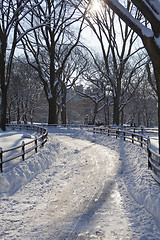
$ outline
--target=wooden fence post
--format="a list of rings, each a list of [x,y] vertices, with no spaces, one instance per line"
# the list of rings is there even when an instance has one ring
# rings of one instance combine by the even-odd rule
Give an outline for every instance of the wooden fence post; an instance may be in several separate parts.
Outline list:
[[[134,134],[132,132],[132,143],[134,143]]]
[[[38,150],[37,145],[37,138],[36,136],[35,143],[35,151],[37,154],[37,148]]]
[[[147,148],[149,148],[150,141],[150,137],[148,135],[147,142]]]
[[[143,127],[141,125],[141,131],[143,135]]]
[[[0,149],[0,168],[2,173],[3,169],[3,165],[2,167],[3,163],[3,155],[2,157],[3,152],[1,146]]]
[[[43,134],[41,140],[42,138],[42,148],[44,145],[44,137]]]
[[[116,138],[120,137],[119,136],[119,129],[117,129],[116,132]]]
[[[123,132],[123,136],[124,135],[123,137],[125,142],[125,132]]]
[[[148,154],[148,169],[152,169],[152,166],[150,162],[151,154],[150,150],[151,149],[147,148]]]
[[[152,169],[152,166],[150,162],[151,154],[150,148],[149,147],[150,143],[150,139],[148,135],[147,141],[147,145],[148,159],[148,169]]]
[[[141,147],[143,147],[143,136],[141,136]]]
[[[24,162],[25,156],[25,142],[23,140],[22,145],[22,159]]]

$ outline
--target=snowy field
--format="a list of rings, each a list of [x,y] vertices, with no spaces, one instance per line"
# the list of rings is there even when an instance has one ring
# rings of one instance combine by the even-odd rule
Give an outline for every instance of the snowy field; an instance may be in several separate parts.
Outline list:
[[[34,136],[32,132],[24,131],[26,132],[20,131],[10,131],[9,129],[5,132],[4,133],[1,129],[0,132],[0,148],[1,146],[3,150],[5,150],[9,148],[13,148],[14,147],[22,144],[22,141],[28,142],[32,140],[30,139],[34,137]],[[28,135],[28,139],[27,137]]]
[[[24,162],[18,164],[8,171],[7,170],[0,174],[0,239],[4,240],[23,239],[69,240],[73,239],[86,240],[160,240],[160,185],[154,181],[147,167],[147,152],[139,146],[114,138],[101,135],[94,135],[90,129],[71,129],[48,127],[49,134],[48,141],[43,148],[39,149],[37,154],[34,154]],[[15,137],[17,134],[10,132],[12,138],[11,145],[15,145],[20,139]],[[4,134],[0,132],[0,143],[5,148]]]
[[[26,143],[30,142],[35,139],[35,137],[40,135],[40,134],[36,132],[30,131],[24,130],[26,131],[21,131],[11,130],[8,128],[4,133],[1,129],[0,132],[0,146],[2,149],[4,151],[8,149],[11,149],[15,147],[21,146],[23,142]],[[9,162],[2,165],[5,166],[5,171],[9,171],[18,163],[22,161],[22,156],[21,158],[17,158]],[[21,148],[17,149],[16,149],[3,154],[3,161],[5,161],[7,159],[20,153],[21,149]],[[30,153],[26,155],[25,158],[29,157],[32,153]],[[31,145],[30,143],[29,147],[31,147],[34,143]]]

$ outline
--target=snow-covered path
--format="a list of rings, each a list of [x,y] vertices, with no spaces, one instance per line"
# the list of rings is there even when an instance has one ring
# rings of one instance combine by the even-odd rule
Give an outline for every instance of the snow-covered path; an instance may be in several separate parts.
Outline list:
[[[91,237],[95,239],[101,239],[102,237],[106,239],[114,239],[116,235],[118,239],[123,239],[128,236],[129,236],[126,216],[124,216],[124,210],[119,192],[117,187],[116,180],[117,171],[119,171],[120,165],[117,154],[112,150],[106,149],[106,147],[88,141],[76,139],[72,140],[69,136],[61,137],[59,136],[57,140],[62,144],[66,146],[67,150],[65,157],[66,164],[72,165],[73,161],[76,169],[72,166],[70,174],[67,173],[67,179],[65,182],[65,186],[62,191],[57,204],[51,206],[50,211],[54,213],[58,218],[59,222],[57,225],[57,218],[55,218],[55,222],[56,228],[50,237],[53,240],[55,235],[57,239],[76,239],[77,237],[85,239]],[[79,162],[79,166],[75,165],[76,158]],[[117,225],[113,224],[113,218]],[[74,153],[71,158],[71,152]],[[58,212],[55,213],[55,207]],[[60,218],[61,214],[63,218]],[[61,223],[65,220],[65,223]]]
[[[82,130],[62,129],[60,130],[55,128],[49,130],[49,141],[41,150],[38,154],[33,156],[25,162],[20,164],[9,173],[4,173],[0,175],[0,180],[2,184],[0,188],[0,239],[8,240],[11,239],[45,239],[62,240],[81,239],[85,240],[89,239],[120,240],[149,239],[156,240],[160,239],[159,225],[160,207],[158,207],[160,196],[159,186],[151,177],[147,169],[146,153],[143,149],[130,143],[126,143],[121,140],[95,135],[91,132]]]

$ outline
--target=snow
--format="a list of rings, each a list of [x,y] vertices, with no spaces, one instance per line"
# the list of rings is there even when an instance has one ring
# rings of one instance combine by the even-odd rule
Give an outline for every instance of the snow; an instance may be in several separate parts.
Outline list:
[[[129,25],[132,25],[134,29],[138,34],[139,35],[144,35],[142,36],[150,38],[154,37],[153,31],[145,26],[141,23],[129,13],[127,9],[117,0],[112,0],[110,1],[109,1],[110,2],[106,4],[113,6],[114,6],[115,13],[117,11],[121,13],[120,15],[123,15],[123,17],[127,18],[128,21],[127,21]],[[105,1],[105,2],[109,2],[107,1]],[[156,14],[155,16],[157,16]]]
[[[8,128],[8,130],[4,132],[1,129],[0,134],[0,147],[3,151],[16,147],[21,146],[25,143],[32,142],[35,138],[35,137],[40,135],[36,132],[24,131],[18,131],[9,130]],[[5,161],[11,157],[15,156],[18,154],[20,154],[21,148],[17,149],[3,153],[3,161]],[[8,163],[3,164],[3,168],[5,168],[5,171],[9,171],[12,167],[16,165],[23,160],[21,159],[23,158],[17,158]],[[27,158],[31,154],[27,153],[25,157]],[[33,143],[28,146],[28,147],[32,147],[33,144],[34,146],[34,141]]]
[[[150,146],[152,150],[158,153],[158,134],[150,134]]]
[[[24,162],[19,163],[9,171],[5,171],[0,174],[0,239],[47,239],[62,240],[81,239],[85,240],[90,239],[123,240],[127,239],[154,240],[160,239],[160,190],[159,185],[151,176],[150,172],[147,168],[147,152],[139,146],[117,138],[94,134],[92,129],[82,129],[50,127],[48,129],[49,133],[48,142],[41,148]]]
[[[9,148],[15,147],[16,146],[21,145],[22,141],[28,142],[31,141],[31,138],[34,138],[35,134],[34,134],[30,132],[30,135],[27,130],[27,132],[19,131],[20,132],[14,131],[10,131],[8,130],[4,132],[2,131],[0,131],[0,148],[1,146],[3,150],[5,150]],[[25,141],[24,139],[25,137]]]

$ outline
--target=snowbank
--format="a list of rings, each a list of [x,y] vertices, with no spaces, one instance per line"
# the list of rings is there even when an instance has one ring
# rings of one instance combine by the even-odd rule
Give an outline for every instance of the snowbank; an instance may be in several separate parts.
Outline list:
[[[128,227],[132,233],[132,238],[120,238],[123,239],[139,239],[156,240],[160,239],[160,186],[152,177],[147,167],[147,152],[139,146],[113,137],[108,137],[103,135],[93,134],[92,130],[48,127],[49,137],[48,141],[40,151],[14,167],[11,171],[0,174],[0,196],[2,201],[1,210],[3,217],[3,232],[2,239],[13,239],[15,231],[18,239],[26,238],[31,239],[37,239],[40,233],[42,234],[42,239],[61,239],[59,238],[47,238],[44,232],[53,237],[56,230],[48,225],[46,212],[49,206],[50,212],[53,216],[59,210],[58,206],[62,206],[62,217],[65,211],[69,213],[66,204],[68,200],[65,194],[68,190],[71,194],[73,187],[75,199],[70,196],[71,201],[78,200],[79,184],[82,189],[88,184],[87,188],[91,191],[88,196],[90,195],[92,206],[94,202],[103,206],[103,202],[113,188],[117,186],[120,195],[112,193],[110,199],[116,201],[117,207],[121,206],[124,211],[123,221],[126,214],[130,222]],[[104,155],[103,164],[105,159],[110,159],[115,163],[119,158],[119,164],[116,176],[114,180],[108,183],[106,195],[103,193],[103,198],[97,201],[97,196],[94,191],[96,191],[95,186],[87,182],[87,177],[84,181],[77,183],[71,181],[73,173],[78,178],[80,171],[84,170],[87,165],[87,158],[96,162],[94,158],[94,153],[88,146],[88,141],[96,145],[104,154],[100,155],[101,159]],[[86,229],[89,224],[88,218],[95,213],[91,213],[92,207],[88,214],[84,214],[80,217],[79,215],[73,220],[77,221],[78,216],[81,220],[77,226],[82,226]],[[103,218],[106,209],[98,213],[101,217],[101,224],[107,225],[108,218],[113,230],[116,223],[114,216],[107,216],[107,220]],[[69,136],[70,142],[63,143],[56,141],[56,136]],[[84,140],[84,147],[87,140],[86,145],[80,153],[79,147],[73,144],[78,139]],[[32,226],[32,222],[27,222],[27,217],[32,220],[37,218],[36,213],[40,214],[40,209],[43,209],[42,214],[38,215],[37,224]],[[69,226],[65,219],[60,222],[59,233],[65,226],[67,231]],[[79,206],[75,205],[75,211],[77,211],[86,195],[82,190],[80,197]],[[11,214],[13,219],[10,222],[12,227],[10,230],[10,225],[6,224],[5,217]],[[85,239],[88,233],[84,233],[80,234],[78,239]],[[28,215],[22,219],[21,211]],[[86,199],[85,205],[90,204],[89,199]],[[58,204],[58,196],[62,196],[61,200]],[[5,234],[7,230],[10,234],[7,238]],[[98,182],[102,183],[101,174]],[[94,235],[101,232],[95,228],[96,232]],[[21,230],[12,229],[16,226]],[[72,231],[79,228],[74,228],[72,224]],[[86,225],[81,224],[83,219]],[[96,223],[100,225],[99,218]],[[118,224],[122,221],[118,218]],[[94,194],[96,197],[95,201],[93,198]],[[112,178],[112,171],[109,177]],[[95,174],[95,170],[90,172]],[[100,237],[96,239],[106,239]],[[117,237],[111,239],[121,239]],[[62,238],[66,240],[72,238]],[[21,195],[22,200],[18,199]],[[80,238],[82,234],[84,238]],[[53,212],[53,206],[55,207]],[[109,207],[114,208],[114,206]]]
[[[45,170],[52,162],[52,160],[48,157],[47,152],[47,150],[44,146],[44,149],[40,149],[42,150],[36,154],[34,154],[23,162],[21,162],[17,165],[11,170],[0,174],[0,183],[1,181],[0,190],[0,197],[4,196],[4,194],[8,195],[12,195],[13,194],[17,191],[24,185],[31,181],[34,178],[41,172]],[[54,153],[51,154],[54,155]]]

